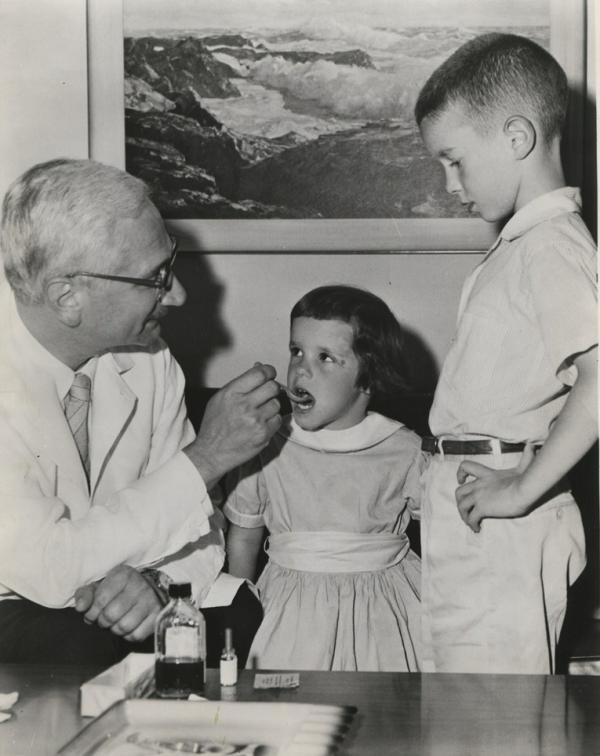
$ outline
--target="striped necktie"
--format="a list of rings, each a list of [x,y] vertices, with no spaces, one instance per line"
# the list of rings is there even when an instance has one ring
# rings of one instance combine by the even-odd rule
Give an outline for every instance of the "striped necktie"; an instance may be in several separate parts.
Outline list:
[[[91,380],[85,373],[76,373],[71,387],[65,401],[65,415],[73,436],[89,481],[88,421],[87,421],[90,402]]]

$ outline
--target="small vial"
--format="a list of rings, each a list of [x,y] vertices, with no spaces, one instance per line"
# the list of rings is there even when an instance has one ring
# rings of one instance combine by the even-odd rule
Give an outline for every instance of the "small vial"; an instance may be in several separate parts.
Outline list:
[[[220,682],[221,686],[232,686],[237,684],[237,656],[232,644],[232,632],[231,628],[225,628],[225,645],[220,660]]]
[[[158,696],[170,698],[186,698],[192,693],[203,693],[206,675],[206,633],[204,617],[191,601],[191,585],[187,583],[174,583],[169,586],[169,602],[157,617],[155,628],[155,679]]]

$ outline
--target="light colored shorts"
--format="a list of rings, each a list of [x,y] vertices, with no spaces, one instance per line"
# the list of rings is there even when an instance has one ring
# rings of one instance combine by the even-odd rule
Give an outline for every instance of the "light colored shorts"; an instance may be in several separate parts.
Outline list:
[[[499,673],[553,673],[555,650],[564,619],[568,588],[585,567],[585,540],[579,509],[570,492],[564,492],[542,504],[525,517],[509,519],[484,519],[479,533],[474,533],[460,518],[455,498],[457,469],[463,459],[472,459],[495,469],[516,467],[521,455],[517,453],[471,457],[435,455],[424,477],[425,492],[421,518],[422,547],[424,671]]]

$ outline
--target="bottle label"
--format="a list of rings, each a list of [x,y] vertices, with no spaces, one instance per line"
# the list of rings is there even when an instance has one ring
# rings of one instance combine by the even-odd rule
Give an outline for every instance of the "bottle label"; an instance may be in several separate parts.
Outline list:
[[[232,657],[234,658],[220,660],[220,684],[224,686],[229,686],[237,684],[237,657]]]
[[[180,657],[195,658],[193,659],[201,658],[199,638],[197,628],[186,626],[174,626],[166,629],[165,638],[165,656],[178,658]]]

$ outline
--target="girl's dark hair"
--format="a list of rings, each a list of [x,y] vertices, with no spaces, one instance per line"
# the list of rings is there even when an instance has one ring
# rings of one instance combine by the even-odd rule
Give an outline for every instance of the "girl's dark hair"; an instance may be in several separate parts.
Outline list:
[[[307,317],[319,320],[340,320],[352,326],[354,334],[353,348],[359,363],[357,386],[371,391],[371,404],[408,388],[408,371],[404,350],[404,331],[388,307],[379,297],[361,288],[345,285],[326,285],[311,290],[296,303],[291,311],[290,322],[300,317]]]

